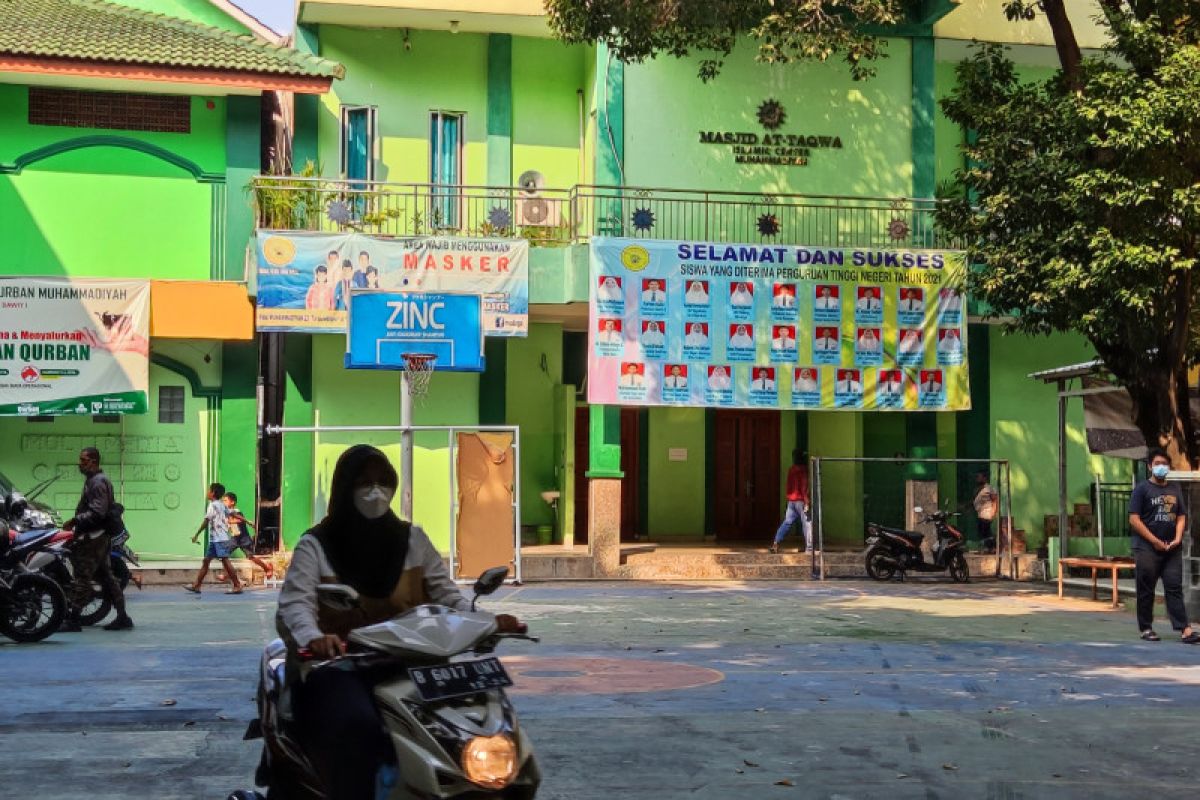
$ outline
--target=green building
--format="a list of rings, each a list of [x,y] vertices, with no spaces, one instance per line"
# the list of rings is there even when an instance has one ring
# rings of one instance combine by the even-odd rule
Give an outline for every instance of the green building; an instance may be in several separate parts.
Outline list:
[[[202,515],[205,484],[219,478],[249,501],[255,495],[255,427],[258,359],[244,251],[254,223],[246,189],[250,180],[269,166],[277,93],[321,94],[341,72],[339,65],[265,39],[272,34],[222,0],[131,0],[120,4],[96,0],[27,0],[0,4],[0,238],[6,245],[5,275],[151,280],[149,414],[128,416],[0,418],[0,469],[23,490],[56,475],[61,477],[43,497],[64,512],[73,512],[80,486],[76,465],[80,447],[98,445],[143,557],[150,561],[198,554],[188,539]]]
[[[1010,459],[1015,522],[1032,549],[1043,543],[1043,515],[1057,513],[1056,469],[1058,434],[1055,390],[1026,378],[1031,372],[1090,359],[1085,341],[1067,335],[1036,339],[1008,336],[973,314],[969,330],[972,409],[961,413],[746,412],[680,408],[591,408],[585,400],[589,238],[601,234],[727,242],[760,241],[753,223],[765,207],[798,206],[814,209],[800,245],[836,247],[864,239],[909,248],[954,247],[934,229],[929,211],[938,184],[952,179],[963,135],[937,109],[972,39],[1007,40],[1028,76],[1046,75],[1057,64],[1049,32],[1042,22],[1007,24],[999,0],[928,4],[928,14],[895,28],[875,79],[854,83],[841,64],[757,64],[750,45],[734,51],[716,81],[700,83],[695,59],[663,58],[624,66],[601,47],[567,46],[552,39],[537,0],[461,4],[398,0],[302,0],[296,46],[346,66],[346,76],[328,94],[296,100],[295,158],[320,165],[325,191],[368,184],[388,202],[454,196],[455,217],[439,234],[486,233],[488,198],[517,196],[530,182],[552,210],[550,221],[516,228],[530,240],[530,331],[526,338],[488,339],[484,374],[438,374],[415,424],[518,425],[521,431],[521,524],[527,528],[554,523],[562,541],[585,542],[589,482],[620,479],[621,537],[661,543],[767,541],[781,514],[784,478],[794,446],[818,456]],[[344,370],[342,335],[281,334],[286,365],[284,419],[290,425],[399,424],[399,385],[396,375]],[[902,510],[905,477],[938,479],[944,499],[970,502],[971,466],[829,465],[826,469],[826,536],[832,546],[860,546],[864,515]],[[284,532],[291,540],[320,515],[334,460],[349,443],[365,438],[399,455],[395,434],[289,434],[285,442]],[[788,130],[836,135],[841,147],[814,150],[804,165],[747,163],[717,134],[761,130],[763,105],[786,114]],[[437,435],[417,440],[414,516],[448,549],[448,453]],[[1082,411],[1073,406],[1069,419],[1070,499],[1085,502],[1093,476],[1128,477],[1128,467],[1089,455],[1083,445]],[[400,237],[429,231],[407,210],[359,227],[366,232]],[[630,200],[654,214],[652,227],[633,229]],[[1084,47],[1100,47],[1099,33],[1082,15],[1078,26]],[[340,227],[321,213],[295,227],[336,232]],[[540,496],[548,490],[562,494],[556,513]],[[731,446],[745,455],[718,469]]]

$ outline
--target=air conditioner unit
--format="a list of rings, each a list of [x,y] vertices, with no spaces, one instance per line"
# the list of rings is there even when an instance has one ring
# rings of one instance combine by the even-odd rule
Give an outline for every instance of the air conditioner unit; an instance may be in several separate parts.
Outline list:
[[[544,187],[544,176],[536,170],[530,170],[521,174],[518,180],[519,192],[515,204],[516,208],[515,223],[518,227],[557,227],[561,225],[562,212],[560,199],[541,197],[541,191]]]

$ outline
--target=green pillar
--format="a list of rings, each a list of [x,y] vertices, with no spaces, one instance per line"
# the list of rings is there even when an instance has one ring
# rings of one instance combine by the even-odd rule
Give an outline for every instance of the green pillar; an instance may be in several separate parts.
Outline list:
[[[258,352],[257,341],[245,342],[226,342],[223,347],[218,479],[237,494],[244,510],[255,508],[257,439],[247,433],[255,430],[257,423],[257,392]]]
[[[595,91],[597,111],[596,162],[595,174],[598,185],[622,186],[624,181],[624,64],[613,56],[606,45],[601,44],[596,49],[597,66]]]
[[[935,57],[934,40],[931,33],[915,36],[911,39],[912,53],[911,63],[912,83],[912,132],[913,198],[933,198],[936,190],[935,119],[936,110]]]
[[[296,541],[313,523],[313,508],[314,438],[312,434],[293,433],[284,435],[283,445],[282,510],[282,539],[292,547]],[[312,374],[312,336],[305,334],[286,334],[285,353],[286,387],[283,425],[288,426],[311,426],[314,420]]]
[[[261,171],[261,96],[232,96],[227,97],[226,154],[225,252],[222,274],[213,274],[212,278],[218,280],[244,280],[246,244],[253,238],[254,220],[251,205],[247,201],[247,190],[254,176]]]
[[[590,478],[624,478],[621,468],[621,421],[620,408],[615,406],[591,405],[589,411],[589,461],[586,476]]]
[[[512,185],[512,142],[513,120],[512,83],[512,36],[508,34],[488,34],[487,65],[487,182],[489,186],[503,187]]]
[[[299,172],[309,160],[319,164],[318,135],[318,122],[320,110],[319,95],[295,93],[294,97],[293,150],[292,162],[294,171]],[[317,30],[314,26],[297,25],[294,47],[301,53],[319,55],[320,50]]]
[[[938,430],[936,412],[910,412],[905,415],[906,429],[907,454],[910,459],[937,458]],[[936,464],[927,463],[914,463],[910,465],[908,478],[916,479],[932,480],[937,478]]]

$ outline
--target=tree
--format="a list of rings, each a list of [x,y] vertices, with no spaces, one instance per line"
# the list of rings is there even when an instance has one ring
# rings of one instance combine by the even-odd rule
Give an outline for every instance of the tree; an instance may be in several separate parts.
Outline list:
[[[1195,329],[1200,286],[1196,276],[1200,204],[1200,21],[1189,14],[1193,3],[1104,0],[1101,10],[1112,43],[1104,57],[1082,58],[1066,15],[1053,25],[1062,69],[1050,80],[1022,83],[1001,46],[984,45],[958,67],[958,85],[942,105],[949,118],[971,133],[964,149],[969,165],[958,175],[966,193],[941,207],[938,223],[967,242],[973,270],[971,291],[1005,318],[1007,329],[1033,334],[1075,330],[1089,340],[1109,372],[1131,393],[1135,422],[1149,446],[1164,446],[1176,467],[1190,469],[1197,463],[1196,431],[1189,409],[1188,366],[1197,359]],[[1009,13],[1028,15],[1032,7],[1014,2]]]
[[[872,32],[873,27],[892,25],[904,20],[907,11],[921,4],[916,0],[547,0],[551,28],[561,40],[571,43],[606,43],[619,60],[635,63],[661,53],[681,58],[697,51],[703,55],[699,69],[701,79],[707,81],[718,75],[723,60],[740,40],[750,37],[758,41],[758,60],[770,63],[787,63],[800,60],[823,61],[838,55],[845,61],[856,80],[873,76],[872,62],[885,55],[885,42]]]

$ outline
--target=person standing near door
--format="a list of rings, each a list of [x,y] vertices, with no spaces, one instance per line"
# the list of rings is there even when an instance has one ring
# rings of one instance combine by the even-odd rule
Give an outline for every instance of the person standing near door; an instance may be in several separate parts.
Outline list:
[[[793,464],[789,470],[787,478],[787,505],[784,519],[777,531],[770,549],[771,553],[779,553],[781,544],[798,520],[805,543],[804,552],[811,553],[813,549],[807,464],[807,456],[799,448],[792,452]]]
[[[1187,509],[1180,484],[1166,481],[1170,468],[1170,459],[1162,448],[1152,448],[1149,453],[1150,478],[1136,486],[1130,497],[1129,520],[1133,537],[1132,546],[1135,562],[1135,576],[1137,603],[1137,622],[1141,639],[1148,641],[1161,640],[1152,627],[1156,585],[1161,578],[1167,613],[1173,628],[1180,633],[1181,641],[1188,644],[1200,644],[1200,637],[1189,623],[1182,590],[1182,544],[1187,522]]]

